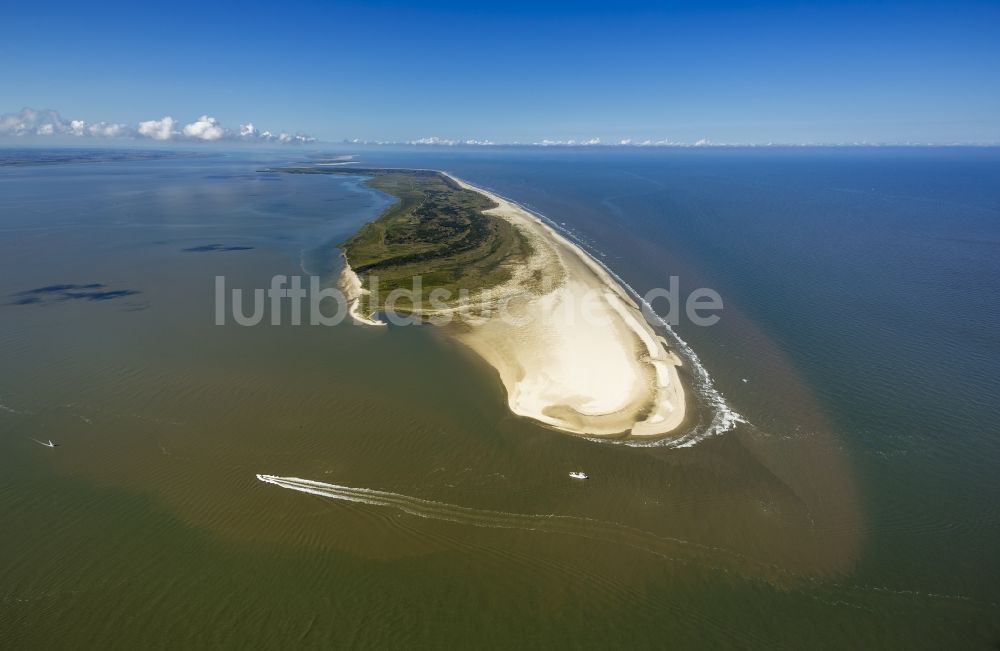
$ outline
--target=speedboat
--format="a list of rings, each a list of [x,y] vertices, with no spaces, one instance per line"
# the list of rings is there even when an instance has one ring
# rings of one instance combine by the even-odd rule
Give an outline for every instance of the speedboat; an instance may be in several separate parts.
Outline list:
[[[585,472],[579,471],[568,472],[571,478],[584,480],[590,478]]]

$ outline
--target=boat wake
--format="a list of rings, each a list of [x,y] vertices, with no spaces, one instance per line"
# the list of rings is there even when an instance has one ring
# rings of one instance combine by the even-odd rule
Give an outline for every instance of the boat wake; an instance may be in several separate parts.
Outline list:
[[[777,568],[760,563],[731,550],[659,535],[622,524],[583,517],[552,514],[521,514],[460,506],[379,490],[339,485],[299,478],[256,474],[259,481],[300,492],[336,500],[393,508],[413,516],[477,527],[530,531],[571,536],[633,548],[672,561],[737,572],[749,565],[757,565],[773,574]]]
[[[459,506],[381,490],[344,486],[299,478],[256,474],[259,481],[292,490],[325,498],[394,509],[417,517],[485,528],[508,529],[564,535],[632,548],[669,561],[737,575],[748,580],[763,580],[773,585],[803,585],[809,589],[799,593],[804,597],[822,601],[829,599],[846,606],[865,608],[871,595],[884,595],[938,600],[965,601],[1000,609],[1000,604],[980,601],[963,595],[930,593],[889,587],[823,581],[793,572],[776,564],[766,563],[729,549],[656,534],[623,524],[582,517],[551,514],[521,514]]]

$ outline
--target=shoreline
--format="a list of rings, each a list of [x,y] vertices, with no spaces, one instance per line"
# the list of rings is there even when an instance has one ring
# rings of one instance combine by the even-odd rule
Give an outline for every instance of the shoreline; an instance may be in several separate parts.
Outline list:
[[[389,324],[375,318],[374,313],[367,316],[360,313],[360,297],[370,292],[362,287],[361,280],[351,267],[346,255],[342,253],[343,265],[335,284],[344,296],[347,302],[349,316],[358,324],[370,326],[384,327]]]
[[[498,206],[483,212],[511,223],[531,244],[533,252],[526,264],[513,270],[511,279],[476,296],[479,305],[497,305],[506,298],[505,318],[488,317],[473,323],[448,324],[443,329],[447,334],[469,348],[497,371],[506,390],[508,408],[514,413],[560,431],[583,436],[636,441],[667,439],[686,421],[686,395],[677,369],[685,363],[645,320],[638,305],[625,288],[583,250],[538,217],[517,204],[446,173],[439,172],[459,186],[487,197]],[[386,322],[360,313],[360,297],[367,291],[345,257],[337,284],[347,299],[351,318],[358,324],[386,327]],[[425,310],[417,316],[430,319],[442,313],[461,311],[466,305],[433,312]],[[543,290],[537,287],[539,277],[547,284]]]
[[[661,338],[669,350],[674,350],[687,368],[689,382],[688,387],[709,405],[714,413],[709,422],[687,430],[680,436],[643,439],[639,438],[623,439],[623,445],[644,447],[665,445],[671,447],[690,447],[707,438],[732,430],[738,423],[748,423],[745,417],[730,406],[721,392],[716,388],[712,377],[702,363],[697,353],[658,315],[659,326],[663,328],[667,336]],[[626,295],[634,302],[641,303],[652,313],[654,309],[627,283],[602,261],[587,251],[585,247],[577,242],[556,223],[540,212],[519,206],[578,250],[585,259],[601,269],[626,291]],[[516,201],[504,198],[507,202],[518,205]]]
[[[474,324],[452,323],[444,327],[446,334],[465,345],[496,370],[506,391],[508,408],[515,414],[529,418],[554,429],[584,436],[641,441],[666,439],[685,422],[687,404],[678,369],[684,362],[645,320],[638,305],[623,286],[584,251],[538,217],[517,204],[446,173],[439,172],[459,186],[489,198],[498,206],[483,212],[511,223],[530,243],[533,251],[526,264],[512,270],[510,280],[477,294],[478,305],[499,306],[507,318],[483,317]],[[356,324],[384,327],[387,323],[360,313],[360,298],[366,291],[345,257],[338,284],[348,300],[349,314]],[[463,310],[470,304],[436,311],[424,310],[417,315],[424,318]],[[541,290],[538,279],[546,284]]]
[[[533,317],[527,325],[516,326],[497,319],[457,332],[455,336],[497,370],[506,389],[510,411],[563,431],[587,436],[614,437],[624,434],[631,440],[666,438],[683,424],[686,414],[685,392],[677,370],[684,363],[645,320],[639,308],[627,291],[581,248],[533,214],[510,201],[446,173],[442,173],[462,187],[483,194],[499,205],[485,212],[510,221],[532,240],[534,247],[548,249],[535,257],[547,257],[546,265],[559,264],[565,277],[559,286],[520,307],[519,313]],[[603,311],[603,324],[590,323],[566,304],[579,307],[586,302],[585,294],[596,292],[602,299],[588,312]]]

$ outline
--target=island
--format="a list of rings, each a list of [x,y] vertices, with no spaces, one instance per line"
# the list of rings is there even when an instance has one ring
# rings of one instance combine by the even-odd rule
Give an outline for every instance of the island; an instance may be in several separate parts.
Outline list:
[[[340,246],[345,259],[338,283],[357,322],[373,326],[385,326],[384,315],[390,313],[441,326],[446,334],[467,346],[498,372],[512,412],[564,432],[612,439],[663,438],[680,429],[686,419],[685,393],[678,370],[684,363],[645,319],[633,298],[597,261],[534,214],[514,203],[438,170],[424,170],[315,166],[272,169],[284,173],[364,176],[367,185],[399,199]]]

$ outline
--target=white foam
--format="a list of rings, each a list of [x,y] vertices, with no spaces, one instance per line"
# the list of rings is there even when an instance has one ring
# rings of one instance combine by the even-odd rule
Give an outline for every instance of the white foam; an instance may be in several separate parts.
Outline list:
[[[707,554],[716,561],[725,560],[746,563],[748,559],[742,555],[727,549],[655,534],[627,525],[583,517],[554,514],[521,514],[459,506],[381,490],[346,486],[293,477],[282,477],[264,474],[256,474],[259,481],[307,494],[343,501],[393,508],[414,516],[485,528],[513,529],[567,535],[631,547],[668,559],[689,562]]]
[[[513,200],[485,186],[481,186],[497,196],[524,209],[567,238],[594,263],[598,265],[626,290],[644,308],[643,312],[657,316],[654,325],[658,325],[668,334],[674,346],[691,368],[696,391],[700,398],[713,408],[713,418],[708,424],[685,434],[678,438],[647,441],[632,439],[624,441],[625,445],[640,447],[690,447],[707,438],[732,430],[740,423],[749,423],[744,417],[729,406],[721,392],[715,387],[711,376],[695,352],[652,307],[637,290],[626,282],[604,262],[600,260],[589,250],[589,246],[571,230],[524,204]],[[586,437],[591,440],[609,442],[605,439]]]
[[[20,413],[20,412],[8,406],[1,403],[0,404],[0,410],[6,411],[12,413]]]

